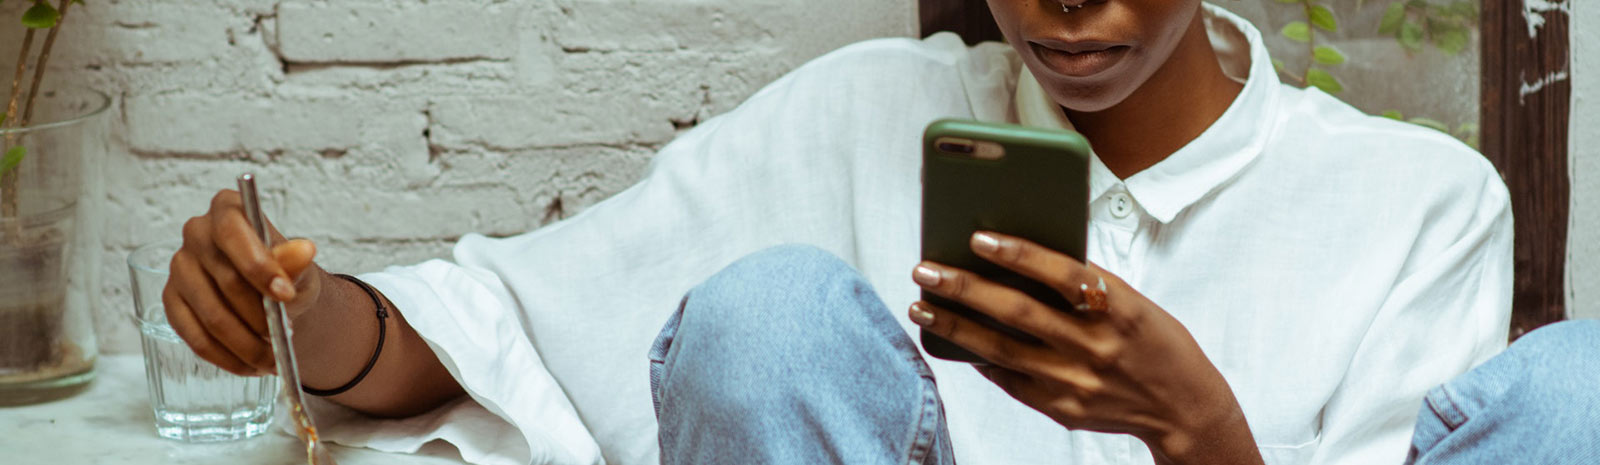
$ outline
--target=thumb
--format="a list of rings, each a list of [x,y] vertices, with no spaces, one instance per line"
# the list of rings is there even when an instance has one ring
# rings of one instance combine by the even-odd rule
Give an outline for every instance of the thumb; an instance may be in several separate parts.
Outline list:
[[[288,275],[291,280],[298,280],[302,272],[313,263],[313,259],[316,253],[316,246],[312,241],[305,239],[293,239],[274,246],[272,250],[275,259]]]

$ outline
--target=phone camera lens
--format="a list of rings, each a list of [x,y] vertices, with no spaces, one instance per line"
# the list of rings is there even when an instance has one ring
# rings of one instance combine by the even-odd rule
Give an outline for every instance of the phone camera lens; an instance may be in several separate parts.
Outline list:
[[[941,151],[953,153],[969,154],[973,152],[973,146],[971,145],[952,142],[942,142],[937,144],[937,148]]]

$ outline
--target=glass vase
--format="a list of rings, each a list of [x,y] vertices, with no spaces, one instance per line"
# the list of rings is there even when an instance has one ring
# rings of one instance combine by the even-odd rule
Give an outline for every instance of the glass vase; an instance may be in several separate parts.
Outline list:
[[[29,112],[25,94],[0,132],[0,200],[0,405],[32,404],[69,396],[84,389],[93,378],[97,349],[88,299],[69,296],[69,281],[73,278],[78,200],[80,196],[85,150],[98,132],[89,130],[110,105],[110,98],[101,92],[83,89],[43,90],[32,102],[31,114],[25,122],[15,119]],[[7,99],[0,95],[0,112],[4,112]]]

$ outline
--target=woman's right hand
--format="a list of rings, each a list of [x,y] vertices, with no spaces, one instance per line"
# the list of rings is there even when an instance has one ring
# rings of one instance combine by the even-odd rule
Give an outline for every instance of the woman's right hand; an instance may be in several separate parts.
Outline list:
[[[244,213],[241,196],[235,190],[223,190],[213,197],[209,211],[186,222],[183,228],[183,245],[171,260],[171,274],[162,296],[168,321],[178,335],[202,358],[232,373],[244,376],[274,374],[275,367],[263,305],[263,294],[283,303],[291,319],[298,317],[318,298],[325,272],[312,262],[316,251],[313,243],[305,239],[287,240],[268,222],[273,244],[270,249],[259,240]]]

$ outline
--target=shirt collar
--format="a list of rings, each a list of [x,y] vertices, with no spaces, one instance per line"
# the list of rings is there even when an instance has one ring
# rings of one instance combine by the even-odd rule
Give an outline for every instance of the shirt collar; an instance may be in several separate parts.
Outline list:
[[[1163,223],[1170,222],[1183,210],[1229,181],[1262,152],[1275,119],[1274,100],[1280,83],[1259,31],[1247,20],[1207,2],[1204,6],[1204,19],[1210,39],[1225,74],[1246,85],[1222,116],[1198,137],[1162,161],[1124,180],[1118,179],[1097,156],[1091,156],[1090,177],[1090,200],[1097,199],[1121,183],[1150,216]],[[1014,103],[1019,124],[1037,127],[1073,129],[1071,122],[1023,65],[1017,84]]]

